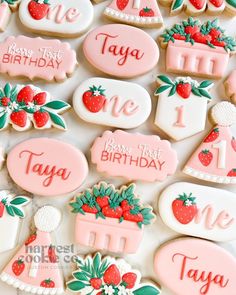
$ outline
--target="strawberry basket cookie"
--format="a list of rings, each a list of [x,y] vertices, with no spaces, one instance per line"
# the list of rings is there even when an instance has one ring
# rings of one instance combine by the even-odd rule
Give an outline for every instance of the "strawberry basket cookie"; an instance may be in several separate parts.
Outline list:
[[[118,191],[115,187],[104,182],[100,182],[98,185],[94,185],[91,189],[86,190],[74,198],[70,205],[73,208],[72,213],[76,214],[75,236],[76,242],[82,245],[89,246],[98,249],[105,249],[113,252],[132,253],[136,252],[143,236],[143,226],[152,223],[156,216],[152,213],[152,208],[141,204],[140,200],[135,193],[135,185],[123,186]]]
[[[0,5],[0,31],[4,31],[10,20],[10,19],[12,12],[16,11],[21,0],[1,0]]]
[[[170,6],[170,15],[175,15],[180,13],[185,10],[186,14],[194,16],[199,15],[205,12],[208,14],[212,15],[216,15],[221,14],[224,10],[228,12],[233,17],[236,13],[236,3],[235,1],[225,0],[160,0],[160,3],[164,6]]]
[[[70,105],[64,101],[58,100],[51,101],[51,95],[47,92],[43,91],[39,88],[32,85],[18,85],[12,86],[8,83],[2,88],[0,88],[0,131],[4,130],[11,125],[15,130],[20,131],[24,131],[30,129],[32,126],[36,129],[47,129],[53,127],[63,130],[67,130],[66,124],[63,118],[60,114],[64,112],[70,108]]]
[[[64,284],[59,265],[55,247],[53,244],[51,233],[56,230],[61,220],[61,214],[59,210],[50,206],[44,206],[37,211],[34,217],[34,222],[37,230],[26,240],[24,244],[3,270],[0,276],[0,279],[15,288],[18,288],[22,291],[29,292],[35,294],[64,294]]]
[[[2,190],[4,191],[0,191],[0,230],[1,234],[0,253],[14,248],[18,239],[18,236],[21,224],[22,219],[24,219],[25,215],[24,208],[30,201],[30,199],[24,196],[17,196],[6,190]]]
[[[113,0],[105,10],[104,12],[105,16],[117,21],[125,23],[134,25],[140,27],[158,27],[162,26],[163,22],[162,16],[156,0]]]
[[[234,38],[225,35],[223,30],[218,25],[218,20],[208,21],[202,24],[198,21],[190,17],[188,20],[184,21],[180,24],[176,24],[170,29],[165,31],[160,38],[162,47],[166,49],[166,69],[168,72],[190,74],[197,76],[207,77],[216,79],[221,78],[224,74],[228,64],[230,56],[235,53],[236,42]]]
[[[234,105],[225,101],[215,105],[212,109],[211,118],[216,124],[191,157],[184,168],[184,173],[203,180],[219,183],[232,184],[236,183],[236,142],[232,134],[230,126],[236,123],[236,109]]]
[[[97,253],[92,257],[90,255],[84,258],[80,256],[76,257],[77,269],[76,271],[72,273],[73,279],[67,283],[67,289],[81,295],[113,295],[156,295],[160,294],[160,289],[155,285],[150,282],[141,283],[141,273],[133,268],[122,259],[117,259],[107,256],[102,258],[101,253]]]

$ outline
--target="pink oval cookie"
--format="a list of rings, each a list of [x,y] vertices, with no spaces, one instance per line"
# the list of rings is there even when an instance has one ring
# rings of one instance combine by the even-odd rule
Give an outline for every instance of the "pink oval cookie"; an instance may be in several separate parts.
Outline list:
[[[10,152],[7,159],[7,167],[10,175],[17,185],[32,193],[44,196],[50,196],[63,195],[74,191],[82,184],[86,177],[88,172],[88,165],[84,154],[73,146],[64,142],[58,140],[46,138],[35,138],[23,142],[14,147]]]
[[[165,140],[161,140],[158,136],[137,134],[131,134],[120,130],[114,131],[116,132],[107,131],[103,133],[102,137],[96,139],[91,149],[92,163],[97,164],[97,170],[100,172],[105,172],[109,175],[114,176],[120,176],[130,180],[142,180],[150,182],[155,181],[161,181],[165,180],[167,176],[175,173],[178,162],[176,151],[172,149],[169,141]]]
[[[103,72],[118,77],[133,77],[144,74],[152,69],[157,64],[159,57],[159,49],[156,43],[148,34],[141,30],[128,25],[114,24],[110,24],[99,27],[90,32],[84,42],[83,47],[85,56],[92,65]]]
[[[158,250],[155,257],[154,268],[160,282],[171,290],[175,295],[206,295],[231,295],[235,294],[236,286],[236,282],[235,278],[236,274],[236,260],[232,255],[222,248],[211,242],[199,239],[189,238],[183,238],[175,240],[164,245]]]

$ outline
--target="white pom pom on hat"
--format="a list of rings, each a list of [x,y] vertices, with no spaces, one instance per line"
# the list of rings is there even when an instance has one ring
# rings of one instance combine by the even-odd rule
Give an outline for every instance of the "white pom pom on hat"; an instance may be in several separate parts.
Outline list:
[[[34,218],[34,222],[37,229],[43,232],[51,232],[55,230],[59,225],[61,221],[62,216],[60,211],[57,208],[47,205],[38,210],[35,215]]]
[[[223,102],[218,103],[214,106],[213,107],[211,111],[211,117],[214,121],[217,124],[221,126],[230,126],[234,124],[236,124],[236,107],[231,103],[227,101],[223,101]]]

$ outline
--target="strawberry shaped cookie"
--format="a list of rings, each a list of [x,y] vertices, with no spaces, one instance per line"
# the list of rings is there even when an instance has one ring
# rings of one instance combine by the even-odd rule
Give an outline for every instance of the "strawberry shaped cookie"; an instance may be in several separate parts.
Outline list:
[[[236,2],[233,0],[234,1],[226,0],[161,0],[160,3],[164,6],[170,6],[170,13],[171,15],[175,15],[181,13],[183,10],[186,11],[186,14],[194,16],[199,15],[205,12],[212,15],[216,15],[220,14],[225,10],[230,13],[231,16],[234,16],[236,13]]]
[[[141,283],[141,274],[138,270],[133,270],[130,265],[126,263],[123,259],[116,259],[109,256],[103,258],[99,252],[92,257],[90,255],[85,257],[77,256],[76,261],[78,269],[72,273],[73,279],[67,283],[68,290],[81,295],[95,295],[116,294],[123,295],[127,294],[138,295],[156,295],[160,294],[159,288],[155,285],[151,283]]]
[[[212,109],[211,114],[211,118],[216,125],[205,138],[201,144],[196,150],[185,166],[183,171],[188,174],[194,177],[208,181],[227,184],[232,183],[236,183],[236,164],[235,151],[236,149],[235,140],[232,134],[231,125],[236,124],[236,109],[234,105],[225,101],[215,105]]]
[[[81,0],[77,1],[71,0],[22,0],[20,6],[19,13],[20,19],[23,25],[30,30],[40,34],[56,36],[63,37],[76,37],[80,35],[86,31],[92,23],[93,17],[93,6],[89,0]]]
[[[164,131],[172,138],[175,140],[181,140],[204,130],[207,112],[207,105],[211,97],[208,91],[213,85],[213,83],[209,81],[198,82],[188,77],[178,77],[173,81],[167,76],[161,75],[157,77],[158,87],[155,92],[155,95],[158,96],[158,104],[156,113],[155,124]]]
[[[10,20],[11,14],[18,9],[18,6],[21,0],[1,0],[0,5],[0,31],[4,31]]]
[[[53,127],[55,127],[59,129],[66,130],[66,124],[64,120],[60,115],[63,111],[64,112],[70,108],[70,105],[67,103],[59,100],[51,101],[51,95],[47,92],[42,92],[39,88],[32,85],[17,85],[13,87],[8,83],[0,90],[0,131],[6,129],[10,124],[16,131],[24,131],[29,129],[33,123],[34,128],[39,129],[47,129]]]
[[[59,259],[52,247],[52,238],[51,233],[56,230],[61,220],[61,214],[59,210],[50,206],[44,206],[37,211],[34,217],[34,222],[36,230],[27,240],[3,270],[0,276],[0,280],[16,288],[18,288],[22,291],[29,292],[35,294],[64,294],[64,284],[61,272],[61,268],[58,261]]]
[[[236,41],[233,37],[227,36],[218,24],[218,20],[208,21],[202,24],[191,17],[179,24],[175,25],[160,36],[161,46],[166,49],[166,68],[168,72],[190,74],[197,76],[206,77],[217,79],[223,76],[228,64],[230,56],[235,53]]]
[[[123,186],[118,190],[115,187],[104,182],[100,182],[100,183],[78,195],[70,202],[70,206],[73,208],[72,213],[77,214],[76,219],[76,223],[75,234],[77,243],[87,246],[91,246],[98,249],[104,249],[118,253],[135,253],[142,239],[143,233],[143,227],[153,222],[155,216],[152,212],[152,208],[141,204],[140,200],[135,193],[135,185]],[[91,237],[95,235],[94,243],[91,243]],[[125,244],[120,242],[125,239]],[[108,242],[106,237],[110,237]]]
[[[163,25],[163,20],[156,0],[113,0],[105,10],[104,14],[111,19],[116,21],[125,23],[140,27],[159,27]]]
[[[16,245],[18,239],[18,235],[20,227],[22,220],[25,216],[24,208],[23,207],[27,205],[30,201],[30,199],[24,196],[16,196],[12,194],[8,191],[4,190],[5,191],[0,191],[0,228],[1,234],[0,253],[14,248]]]

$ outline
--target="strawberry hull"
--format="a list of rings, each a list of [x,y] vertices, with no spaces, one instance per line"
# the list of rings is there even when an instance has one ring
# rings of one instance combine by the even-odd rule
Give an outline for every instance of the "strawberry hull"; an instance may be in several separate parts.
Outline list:
[[[194,43],[194,45],[181,40],[175,40],[175,42],[169,42],[167,47],[166,56],[166,68],[168,72],[181,73],[185,73],[192,74],[196,76],[201,76],[213,78],[221,78],[224,74],[228,64],[230,55],[223,47],[218,47],[212,48],[207,45],[199,43]]]
[[[136,252],[142,239],[143,235],[143,230],[138,227],[137,223],[128,221],[124,221],[121,223],[119,223],[119,219],[111,218],[106,217],[106,219],[96,218],[95,214],[86,213],[86,215],[77,214],[76,218],[75,233],[76,242],[81,245],[93,247],[97,249],[104,250],[108,250],[112,252],[119,253],[124,253],[131,254]]]

